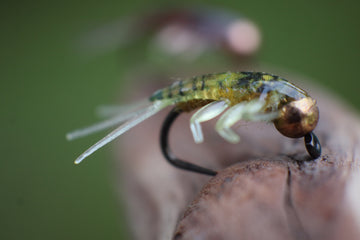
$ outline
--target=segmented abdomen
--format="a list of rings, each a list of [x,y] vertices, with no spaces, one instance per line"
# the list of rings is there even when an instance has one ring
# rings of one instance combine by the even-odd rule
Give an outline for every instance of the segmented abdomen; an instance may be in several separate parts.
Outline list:
[[[225,73],[211,74],[198,76],[188,79],[175,82],[168,87],[157,91],[150,97],[150,101],[161,100],[167,100],[174,101],[174,104],[178,103],[195,102],[200,100],[205,102],[226,99],[230,101],[232,105],[236,104],[242,101],[249,101],[259,97],[262,93],[284,95],[285,97],[298,98],[307,95],[304,91],[285,80],[276,76],[270,74],[258,72],[238,72],[236,73],[230,72]]]
[[[168,99],[173,99],[177,101],[186,101],[198,96],[198,98],[203,98],[202,94],[205,90],[205,86],[209,84],[209,75],[203,75],[201,76],[197,76],[189,79],[177,81],[170,85],[169,87],[161,89],[157,91],[150,97],[150,101]],[[207,86],[206,91],[209,88]]]

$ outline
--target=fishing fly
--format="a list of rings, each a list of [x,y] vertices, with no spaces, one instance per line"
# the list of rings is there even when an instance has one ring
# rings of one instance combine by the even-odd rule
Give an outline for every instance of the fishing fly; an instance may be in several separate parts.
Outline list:
[[[163,123],[160,135],[160,144],[163,155],[173,166],[186,170],[209,175],[217,175],[216,171],[193,164],[175,157],[169,148],[168,139],[170,127],[179,115],[184,112],[188,112],[200,108],[192,116],[190,120],[190,128],[195,142],[200,143],[204,141],[201,123],[220,116],[214,128],[222,138],[231,143],[238,143],[241,139],[231,127],[240,120],[273,122],[276,129],[283,135],[290,138],[299,138],[304,137],[305,146],[311,158],[316,160],[321,154],[321,145],[313,131],[319,120],[319,111],[315,100],[309,96],[307,92],[278,76],[260,72],[227,72],[221,73],[201,75],[175,82],[169,86],[155,92],[146,100],[124,108],[115,116],[103,122],[67,134],[67,139],[70,140],[84,136],[112,126],[121,125],[88,149],[75,160],[75,164],[78,164],[97,150],[121,135],[133,127],[154,115],[166,107],[174,106]]]

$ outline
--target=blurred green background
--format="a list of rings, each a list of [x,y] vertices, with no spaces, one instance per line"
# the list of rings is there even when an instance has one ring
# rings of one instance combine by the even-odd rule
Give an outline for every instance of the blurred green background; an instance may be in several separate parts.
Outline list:
[[[114,172],[110,171],[112,166],[111,155],[108,150],[100,151],[87,161],[78,166],[73,165],[74,158],[103,134],[97,135],[68,143],[64,136],[67,131],[96,121],[93,109],[100,104],[113,103],[121,90],[121,84],[127,80],[122,78],[128,69],[146,54],[141,44],[116,52],[110,52],[94,58],[85,58],[76,49],[76,39],[87,31],[117,19],[122,15],[136,14],[150,8],[165,5],[161,1],[74,1],[3,1],[0,6],[1,29],[0,48],[1,75],[0,102],[1,106],[0,217],[0,239],[126,239],[129,234],[122,203],[118,201],[115,191]],[[280,0],[264,1],[244,0],[240,1],[220,0],[206,3],[241,13],[259,25],[263,34],[263,45],[259,54],[260,60],[264,63],[288,69],[309,76],[346,99],[352,106],[359,106],[360,101],[358,73],[360,52],[359,1],[308,1],[294,1]]]

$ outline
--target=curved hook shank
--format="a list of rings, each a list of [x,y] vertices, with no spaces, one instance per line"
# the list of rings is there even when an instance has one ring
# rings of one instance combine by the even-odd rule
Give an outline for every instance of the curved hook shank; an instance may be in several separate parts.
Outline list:
[[[169,163],[178,168],[185,170],[207,175],[214,176],[218,173],[217,172],[209,169],[205,168],[199,166],[176,158],[169,148],[168,139],[170,128],[173,123],[176,119],[182,112],[181,110],[174,108],[173,108],[168,115],[165,120],[161,128],[160,141],[161,150],[164,156]]]

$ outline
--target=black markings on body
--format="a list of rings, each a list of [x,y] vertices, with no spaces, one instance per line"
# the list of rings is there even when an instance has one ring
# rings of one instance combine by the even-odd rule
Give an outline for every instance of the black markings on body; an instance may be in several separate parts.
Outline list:
[[[220,89],[224,89],[223,81],[221,80],[217,82],[219,83],[218,84]]]
[[[182,79],[179,83],[179,94],[180,96],[184,96],[183,89],[183,82]]]
[[[196,87],[197,82],[197,78],[195,78],[197,77],[193,78],[192,83],[192,90],[195,91],[197,90],[197,85]]]
[[[163,95],[163,90],[158,90],[150,97],[150,101],[158,100],[162,100],[164,98]]]
[[[259,93],[265,93],[265,89],[266,91],[267,92],[269,88],[268,87],[264,82],[261,82],[259,86],[256,87],[256,92]]]
[[[249,86],[249,84],[253,78],[252,77],[250,74],[246,76],[238,79],[236,85],[236,87],[241,88],[245,88]]]
[[[205,78],[204,80],[205,76],[204,74],[201,79],[201,90],[202,92],[205,88]]]
[[[259,72],[255,72],[257,73],[253,73],[252,76],[255,81],[263,80],[263,75],[265,75]]]
[[[171,84],[168,88],[168,96],[166,97],[171,98],[172,98],[172,86]]]
[[[240,74],[248,75],[252,75],[254,73],[252,72],[248,72],[244,71],[239,73],[242,73]]]

